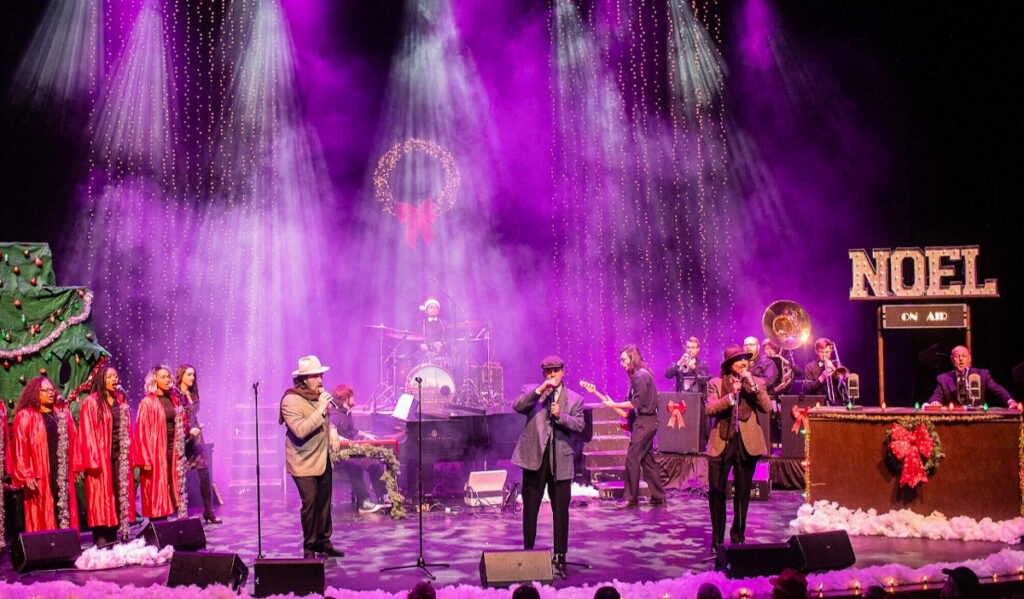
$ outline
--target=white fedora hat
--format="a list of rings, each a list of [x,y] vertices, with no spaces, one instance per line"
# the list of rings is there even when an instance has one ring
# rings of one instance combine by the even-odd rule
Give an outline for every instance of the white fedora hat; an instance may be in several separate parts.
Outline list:
[[[323,366],[317,356],[312,355],[301,357],[298,361],[298,370],[292,372],[292,376],[306,376],[320,374],[329,370],[330,366]]]

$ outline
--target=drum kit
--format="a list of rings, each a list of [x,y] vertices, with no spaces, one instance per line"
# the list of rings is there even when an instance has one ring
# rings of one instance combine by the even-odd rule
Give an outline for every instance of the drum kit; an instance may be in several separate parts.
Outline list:
[[[368,324],[363,327],[376,330],[379,335],[379,383],[370,397],[370,410],[374,412],[393,409],[398,397],[407,393],[419,396],[422,383],[422,403],[425,410],[439,412],[462,408],[484,412],[502,411],[504,406],[501,366],[491,360],[490,323],[477,320],[464,320],[449,326],[448,331],[455,338],[429,343],[421,334],[380,324]]]

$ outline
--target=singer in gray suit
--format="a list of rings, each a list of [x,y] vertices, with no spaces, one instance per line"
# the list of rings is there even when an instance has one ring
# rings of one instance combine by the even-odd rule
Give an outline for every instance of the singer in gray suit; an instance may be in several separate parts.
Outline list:
[[[580,432],[584,429],[583,400],[580,395],[568,389],[562,382],[564,374],[564,361],[556,356],[547,356],[541,364],[544,381],[539,386],[531,385],[525,386],[513,405],[514,410],[525,415],[527,420],[512,457],[512,462],[523,469],[523,527],[524,549],[534,549],[538,514],[546,486],[551,502],[554,534],[553,565],[555,574],[564,579],[568,538],[569,508],[571,496],[571,481],[574,475],[574,455],[569,441],[571,434]]]
[[[338,443],[337,434],[330,425],[328,409],[332,396],[323,389],[323,373],[330,369],[322,365],[315,355],[299,358],[298,369],[293,372],[293,387],[286,391],[280,402],[279,423],[287,426],[285,455],[287,471],[293,478],[301,500],[300,517],[304,539],[303,544],[304,557],[313,558],[318,553],[330,557],[343,557],[343,553],[331,545],[332,525],[331,513],[332,493],[332,468],[328,453],[329,444]]]
[[[964,346],[957,346],[950,352],[954,370],[940,374],[937,378],[937,386],[930,399],[932,403],[963,405],[982,405],[993,401],[1011,408],[1016,408],[1016,403],[1007,390],[994,381],[988,370],[972,367],[972,358],[969,350]]]

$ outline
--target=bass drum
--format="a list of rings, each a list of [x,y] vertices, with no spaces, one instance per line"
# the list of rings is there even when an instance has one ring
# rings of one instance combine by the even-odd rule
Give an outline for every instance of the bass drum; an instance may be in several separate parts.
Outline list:
[[[420,364],[410,371],[405,383],[405,392],[413,395],[413,397],[419,399],[420,385],[416,380],[418,376],[422,381],[422,405],[423,409],[438,408],[447,410],[455,396],[456,390],[454,379],[448,370],[436,365],[428,364]]]

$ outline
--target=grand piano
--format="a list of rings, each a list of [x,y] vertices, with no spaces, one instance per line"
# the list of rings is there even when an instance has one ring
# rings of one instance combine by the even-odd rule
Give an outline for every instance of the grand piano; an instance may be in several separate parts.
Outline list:
[[[456,412],[445,418],[423,416],[422,422],[424,494],[430,496],[434,490],[434,466],[439,463],[456,462],[470,466],[473,470],[496,469],[499,461],[510,460],[526,420],[525,416],[517,413],[469,414]],[[419,455],[420,424],[413,419],[403,423],[404,431],[399,438],[399,453],[402,471],[402,486],[411,498],[417,491],[417,462]],[[583,434],[575,436],[574,448],[577,459],[577,472],[582,473],[582,445],[592,436],[591,411],[585,410],[586,424]],[[442,490],[441,494],[462,493],[461,488]],[[510,471],[510,480],[519,480],[519,473]]]

